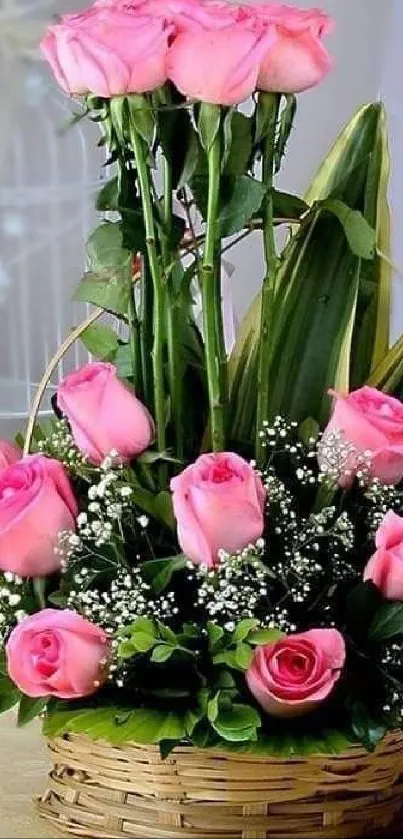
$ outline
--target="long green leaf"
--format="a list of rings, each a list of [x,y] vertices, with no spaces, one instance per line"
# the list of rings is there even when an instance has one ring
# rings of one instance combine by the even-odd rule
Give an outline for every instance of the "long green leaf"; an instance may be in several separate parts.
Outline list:
[[[270,416],[280,412],[298,420],[311,417],[322,423],[328,418],[330,403],[325,391],[330,387],[347,391],[358,367],[352,349],[365,331],[367,348],[363,356],[369,371],[373,363],[375,340],[378,354],[382,354],[387,338],[384,326],[384,316],[389,294],[388,277],[384,272],[380,280],[373,266],[381,267],[377,259],[362,261],[353,254],[338,220],[320,209],[316,203],[330,198],[344,202],[351,210],[361,212],[370,225],[377,224],[378,198],[380,208],[385,209],[384,185],[387,179],[385,120],[382,105],[374,104],[360,109],[340,135],[320,169],[305,198],[309,204],[316,204],[317,208],[297,227],[282,257],[276,284],[276,305],[271,350],[270,385]],[[246,442],[254,438],[257,382],[256,363],[260,315],[260,294],[251,307],[241,328],[230,363],[231,397],[231,438]],[[365,281],[369,270],[373,272],[370,296]],[[371,212],[376,195],[376,213]]]

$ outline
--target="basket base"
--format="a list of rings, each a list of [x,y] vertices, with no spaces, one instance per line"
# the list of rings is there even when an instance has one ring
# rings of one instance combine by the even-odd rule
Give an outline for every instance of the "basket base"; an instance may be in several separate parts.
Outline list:
[[[364,837],[387,839],[402,837],[403,799],[403,736],[400,732],[388,736],[372,756],[355,746],[342,755],[321,756],[290,761],[184,747],[178,748],[163,762],[156,748],[131,744],[118,748],[77,735],[71,735],[50,742],[49,747],[54,767],[49,776],[48,791],[35,803],[39,813],[60,831],[74,836],[95,839],[216,839],[357,839]]]

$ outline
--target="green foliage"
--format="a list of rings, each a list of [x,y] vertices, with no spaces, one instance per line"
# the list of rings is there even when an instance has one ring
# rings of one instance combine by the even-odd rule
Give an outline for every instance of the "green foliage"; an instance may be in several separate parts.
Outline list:
[[[124,628],[121,633],[122,639],[119,644],[118,651],[118,658],[125,660],[134,658],[140,654],[152,652],[151,661],[157,664],[165,663],[174,653],[181,655],[194,657],[196,654],[194,650],[184,645],[188,639],[186,633],[182,632],[180,640],[177,634],[157,620],[153,621],[149,619],[140,617],[130,626]]]
[[[0,714],[15,706],[20,699],[21,693],[9,677],[7,669],[6,658],[4,650],[0,650]]]
[[[108,269],[124,268],[128,266],[131,260],[131,253],[123,247],[123,243],[122,226],[120,222],[105,222],[97,227],[90,236],[87,242],[87,255],[90,268],[92,272],[102,271]]]
[[[385,736],[387,729],[386,725],[381,721],[373,719],[366,706],[363,702],[355,701],[350,704],[350,708],[352,727],[353,731],[357,738],[369,752],[372,752]]]
[[[361,258],[367,260],[373,259],[375,254],[376,238],[375,231],[368,223],[362,213],[357,210],[353,210],[342,201],[334,198],[330,198],[321,202],[321,207],[329,212],[334,214],[342,226],[352,253]]]
[[[45,711],[46,708],[49,701],[49,697],[41,697],[34,699],[22,694],[19,705],[18,712],[18,726],[23,727]]]
[[[197,125],[200,139],[202,146],[206,153],[209,151],[220,129],[221,119],[221,110],[219,106],[206,103],[201,103],[200,105]]]
[[[253,741],[257,741],[257,729],[262,725],[259,713],[253,708],[249,706],[241,704],[234,704],[230,709],[219,710],[215,718],[211,720],[212,727],[225,741],[236,742]]]
[[[100,360],[115,360],[117,352],[119,348],[119,342],[117,334],[113,329],[103,324],[91,324],[81,335],[81,340],[88,351],[90,353]]]
[[[403,635],[403,603],[383,603],[376,613],[370,628],[370,638],[374,641],[384,641],[394,637]]]
[[[385,331],[381,323],[389,317],[387,279],[374,252],[374,227],[378,239],[381,220],[386,213],[384,114],[380,105],[362,108],[344,131],[321,168],[306,197],[312,209],[294,233],[282,256],[276,279],[273,321],[274,326],[270,350],[269,384],[271,416],[279,414],[301,421],[309,417],[322,424],[329,417],[330,401],[326,394],[329,387],[348,391],[351,383],[362,384],[373,363],[373,357],[385,347]],[[240,330],[230,363],[231,397],[230,401],[231,439],[242,442],[253,439],[255,430],[257,379],[257,351],[259,339],[260,294],[254,302]]]
[[[159,559],[151,560],[143,564],[142,569],[142,573],[145,580],[151,584],[154,591],[158,594],[165,590],[171,582],[174,573],[184,569],[187,561],[185,555],[181,554],[176,556],[164,559]]]
[[[73,708],[66,710],[48,710],[44,724],[44,735],[48,737],[55,737],[70,733],[83,733],[94,740],[101,739],[106,740],[115,745],[119,745],[129,741],[140,744],[157,744],[164,740],[180,741],[190,735],[195,723],[193,716],[187,712],[179,713],[172,711],[144,708],[127,708],[116,706],[106,706],[99,708]]]

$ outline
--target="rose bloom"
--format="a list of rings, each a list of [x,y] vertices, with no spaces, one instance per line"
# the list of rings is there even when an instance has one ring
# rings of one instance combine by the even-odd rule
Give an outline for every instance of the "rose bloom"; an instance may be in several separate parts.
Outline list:
[[[53,696],[62,699],[75,699],[93,694],[107,678],[107,667],[110,654],[110,642],[105,632],[99,627],[84,619],[76,612],[69,610],[44,609],[36,614],[26,618],[14,628],[6,645],[7,664],[9,676],[21,691],[29,697]]]
[[[219,550],[232,553],[242,549],[262,536],[264,525],[265,490],[260,478],[251,466],[239,456],[233,453],[203,454],[195,463],[188,467],[171,481],[174,513],[177,521],[178,539],[184,553],[196,564],[201,564],[211,567],[219,563]]]
[[[324,434],[322,445],[326,445],[326,440],[330,432],[340,431],[343,439],[353,445],[357,452],[357,457],[351,456],[348,470],[349,474],[340,479],[341,486],[350,486],[357,468],[357,458],[365,452],[370,460],[369,470],[372,477],[377,478],[384,484],[397,484],[403,479],[403,406],[400,401],[373,388],[365,386],[347,395],[331,392],[335,400],[332,416]]]
[[[309,89],[322,81],[332,68],[332,60],[322,42],[322,37],[328,34],[333,28],[333,23],[330,18],[318,9],[305,10],[285,5],[254,5],[243,7],[246,14],[251,13],[264,27],[274,27],[276,41],[260,65],[257,83],[258,89],[269,92],[296,93]]]
[[[152,91],[165,83],[167,77],[166,62],[169,38],[172,33],[172,28],[163,17],[135,14],[120,7],[100,5],[72,15],[65,15],[59,23],[49,26],[41,44],[41,49],[62,89],[69,94],[83,94],[90,93],[107,98],[116,95]]]
[[[386,599],[390,600],[403,601],[403,518],[390,510],[385,516],[376,533],[375,542],[377,550],[370,559],[364,571],[364,581],[370,580],[379,588]]]
[[[15,445],[5,440],[0,440],[0,471],[5,468],[15,463],[21,459],[22,455],[20,449]]]
[[[336,629],[314,629],[303,633],[288,636],[281,640],[256,648],[252,662],[246,674],[246,681],[251,692],[257,701],[268,714],[277,717],[297,717],[316,710],[329,696],[340,677],[345,661],[345,644],[342,636]]]
[[[198,12],[190,8],[188,18],[192,20],[192,25],[182,26],[170,49],[168,59],[168,76],[184,95],[215,104],[234,105],[248,98],[255,89],[271,92],[285,93],[300,92],[318,84],[327,74],[333,64],[320,39],[331,29],[331,19],[318,10],[301,10],[281,5],[233,5],[225,3],[201,3]]]
[[[60,559],[55,552],[60,531],[75,530],[75,518],[77,514],[77,504],[67,475],[63,467],[59,462],[40,455],[35,455],[26,458],[0,472],[0,568],[24,577],[37,576],[45,576],[60,569]]]
[[[74,439],[79,449],[86,454],[91,463],[99,465],[111,451],[116,450],[123,461],[127,462],[145,450],[154,438],[154,423],[147,409],[136,397],[133,391],[117,377],[116,368],[112,364],[104,362],[91,362],[69,375],[60,383],[57,393],[57,406],[69,422]]]
[[[197,31],[201,29],[212,29],[221,28],[232,23],[237,12],[232,3],[221,2],[193,0],[151,0],[97,0],[95,6],[112,7],[126,10],[139,15],[150,15],[154,17],[162,17],[174,26],[174,33],[190,31]]]
[[[245,101],[256,88],[260,65],[275,41],[275,34],[269,27],[257,29],[247,21],[238,22],[235,18],[231,24],[222,28],[202,29],[180,33],[175,39],[170,49],[168,57],[168,76],[183,95],[205,102],[230,106]]]

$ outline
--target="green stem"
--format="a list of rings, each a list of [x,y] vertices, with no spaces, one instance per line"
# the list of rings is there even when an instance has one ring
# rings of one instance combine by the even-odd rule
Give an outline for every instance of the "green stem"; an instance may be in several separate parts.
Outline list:
[[[153,289],[147,255],[145,255],[142,261],[141,284],[140,338],[141,352],[141,363],[143,386],[145,401],[151,412],[155,414],[153,383],[152,349],[153,323]]]
[[[144,391],[141,372],[141,349],[140,324],[137,315],[134,293],[134,284],[130,278],[130,292],[128,309],[129,329],[129,339],[131,362],[136,393],[140,398],[144,398]]]
[[[221,149],[220,131],[218,131],[208,152],[208,203],[205,246],[201,274],[201,284],[203,315],[203,324],[210,416],[211,435],[213,451],[221,451],[225,448],[224,415],[220,371],[220,356],[219,347],[220,343],[217,333],[217,321],[216,316],[217,298],[221,296],[220,283],[216,281],[215,267],[216,244],[216,227],[219,210],[219,204]]]
[[[215,303],[215,325],[218,347],[218,353],[220,376],[220,383],[223,409],[224,427],[226,429],[228,401],[228,369],[223,320],[222,300],[221,279],[221,238],[216,241],[216,251],[214,263]]]
[[[258,466],[263,467],[266,453],[264,445],[264,439],[261,435],[264,421],[268,420],[269,412],[269,405],[270,385],[269,381],[270,363],[269,343],[271,339],[273,320],[273,311],[275,284],[277,265],[277,257],[274,232],[273,195],[274,162],[276,129],[280,100],[278,94],[260,93],[264,108],[268,111],[269,118],[264,147],[262,180],[266,188],[266,195],[263,210],[263,234],[266,271],[262,291],[260,336],[258,366],[257,398],[256,437],[256,455]]]
[[[163,367],[164,359],[164,293],[162,272],[156,246],[156,235],[153,209],[151,180],[147,163],[147,153],[145,144],[132,121],[130,127],[131,138],[136,164],[145,225],[147,253],[153,284],[154,299],[153,322],[153,345],[152,356],[153,372],[154,406],[156,425],[158,450],[162,452],[166,449],[165,404],[164,371]]]
[[[172,279],[172,268],[173,256],[170,245],[172,233],[172,167],[165,158],[164,163],[164,198],[163,202],[164,218],[163,252],[166,274],[167,304],[166,308],[167,326],[168,372],[171,405],[172,421],[175,443],[175,455],[181,461],[184,457],[183,412],[181,354],[180,350],[181,344],[179,338],[180,322],[178,318],[179,311]]]
[[[129,332],[129,341],[132,372],[137,394],[141,397],[144,395],[141,364],[141,352],[140,325],[137,315],[134,294],[134,288],[132,276],[132,267],[130,264],[129,271],[129,301],[128,308]],[[129,175],[123,155],[119,154],[117,165],[119,205],[125,207],[129,205],[129,196],[130,190]]]

